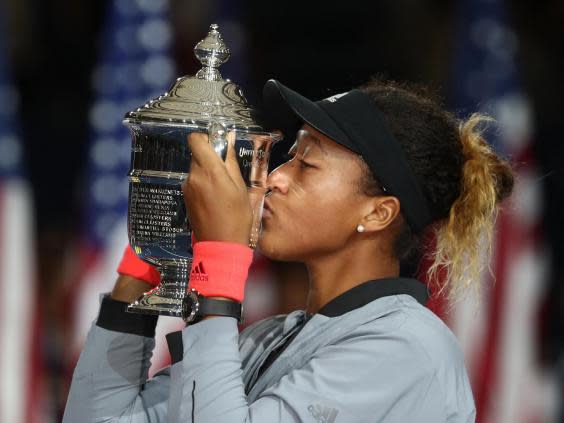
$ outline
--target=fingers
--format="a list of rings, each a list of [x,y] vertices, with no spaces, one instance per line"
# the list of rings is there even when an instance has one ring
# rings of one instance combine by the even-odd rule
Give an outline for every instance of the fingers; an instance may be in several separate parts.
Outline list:
[[[199,133],[193,132],[188,135],[188,145],[192,155],[192,159],[191,166],[198,166],[210,169],[222,165],[222,160],[216,153],[208,140],[208,135],[204,133]]]
[[[236,149],[235,144],[236,134],[234,130],[227,133],[227,141],[228,145],[225,163],[224,163],[209,142],[208,135],[203,133],[190,133],[188,137],[188,145],[192,154],[192,160],[189,179],[183,183],[188,185],[193,178],[199,179],[200,170],[205,169],[205,173],[209,175],[213,174],[217,183],[224,179],[223,175],[238,187],[246,189],[246,185],[241,173],[238,161],[236,155]]]
[[[245,182],[242,176],[236,154],[236,150],[235,143],[236,136],[235,131],[231,131],[227,134],[228,148],[225,164],[227,171],[229,175],[233,181],[237,186],[242,188],[246,186]]]

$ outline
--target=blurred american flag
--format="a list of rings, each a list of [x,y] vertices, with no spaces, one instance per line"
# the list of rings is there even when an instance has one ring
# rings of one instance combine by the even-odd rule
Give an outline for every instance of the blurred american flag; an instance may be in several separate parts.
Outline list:
[[[41,384],[42,376],[39,352],[39,319],[40,311],[37,293],[33,236],[32,195],[23,164],[23,148],[19,134],[18,121],[18,93],[12,81],[8,63],[6,40],[5,14],[0,12],[0,290],[2,294],[0,298],[0,422],[41,422],[43,406],[41,399]]]
[[[168,15],[168,0],[114,0],[109,3],[99,46],[99,61],[92,74],[94,98],[89,114],[90,135],[89,154],[84,176],[82,233],[74,272],[75,276],[70,278],[68,302],[72,307],[73,341],[69,361],[72,368],[81,349],[87,332],[98,311],[100,293],[111,291],[117,276],[116,269],[124,248],[128,243],[126,224],[128,189],[127,174],[129,170],[131,147],[130,134],[121,121],[125,113],[164,93],[175,79],[176,72],[174,62],[170,56],[173,34]],[[160,318],[159,323],[159,337],[173,326],[178,326],[179,322],[170,318]],[[168,359],[159,341],[152,364],[157,368]]]
[[[553,377],[540,367],[538,353],[538,323],[540,302],[547,280],[547,256],[541,236],[542,210],[541,186],[532,149],[534,131],[530,103],[522,87],[517,66],[518,40],[509,23],[503,0],[459,0],[454,43],[453,104],[463,116],[476,109],[497,119],[496,130],[487,134],[495,149],[513,163],[516,179],[514,194],[506,204],[498,219],[492,263],[493,280],[487,276],[480,298],[468,298],[456,305],[453,311],[446,317],[461,343],[466,356],[478,412],[477,421],[485,423],[523,423],[554,421],[557,400]]]

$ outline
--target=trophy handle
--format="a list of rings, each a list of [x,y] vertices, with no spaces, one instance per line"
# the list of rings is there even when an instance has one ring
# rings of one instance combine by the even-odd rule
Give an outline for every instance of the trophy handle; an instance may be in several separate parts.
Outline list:
[[[213,121],[209,123],[208,129],[209,141],[216,153],[220,156],[223,161],[225,161],[227,154],[228,143],[227,138],[227,128],[221,122],[217,121]]]

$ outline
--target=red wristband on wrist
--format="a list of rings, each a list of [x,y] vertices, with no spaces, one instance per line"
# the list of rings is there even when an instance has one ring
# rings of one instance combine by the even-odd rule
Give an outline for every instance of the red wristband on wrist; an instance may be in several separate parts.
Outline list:
[[[158,285],[160,282],[160,275],[156,268],[140,259],[129,245],[127,245],[117,270],[119,274],[133,277],[149,283],[154,286]]]
[[[216,241],[203,241],[193,244],[193,260],[189,283],[189,288],[194,288],[205,297],[226,297],[239,302],[243,301],[246,280],[253,256],[253,250],[245,245],[237,243]]]

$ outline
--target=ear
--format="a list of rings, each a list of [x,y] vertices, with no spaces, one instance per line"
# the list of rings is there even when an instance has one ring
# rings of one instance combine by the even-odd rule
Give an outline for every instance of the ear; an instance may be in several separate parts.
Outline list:
[[[360,223],[364,226],[366,232],[378,232],[384,230],[392,224],[400,212],[400,203],[396,196],[377,196],[370,199],[369,213],[365,215]]]

